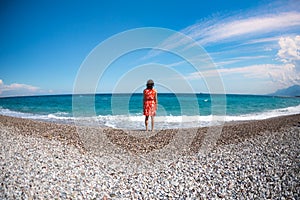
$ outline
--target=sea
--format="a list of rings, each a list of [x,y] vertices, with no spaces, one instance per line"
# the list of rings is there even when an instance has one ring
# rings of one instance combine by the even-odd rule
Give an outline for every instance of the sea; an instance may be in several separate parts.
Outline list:
[[[35,96],[17,97],[10,97],[0,98],[0,115],[1,115],[66,124],[76,124],[86,126],[108,127],[135,130],[140,130],[144,129],[143,103],[143,95],[139,93],[132,94],[91,94]],[[228,94],[224,95],[218,94],[186,94],[158,93],[158,109],[154,119],[156,129],[204,127],[226,122],[252,120],[260,120],[280,116],[296,114],[300,114],[300,98],[294,97],[285,97],[254,95],[240,95]]]

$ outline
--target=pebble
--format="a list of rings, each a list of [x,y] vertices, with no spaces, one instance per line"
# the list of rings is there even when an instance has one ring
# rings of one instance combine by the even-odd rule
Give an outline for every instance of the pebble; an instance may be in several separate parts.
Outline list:
[[[207,154],[196,154],[191,156],[179,158],[163,169],[138,172],[133,174],[126,171],[115,171],[105,162],[95,155],[87,153],[83,154],[79,149],[71,145],[66,145],[59,141],[40,137],[20,135],[0,124],[0,199],[219,199],[300,199],[299,184],[300,126],[289,127],[279,132],[271,132],[254,137],[238,143],[217,146]]]

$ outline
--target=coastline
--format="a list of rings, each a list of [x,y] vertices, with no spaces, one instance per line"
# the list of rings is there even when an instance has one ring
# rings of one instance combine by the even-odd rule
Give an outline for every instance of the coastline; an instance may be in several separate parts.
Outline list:
[[[222,133],[213,149],[205,155],[197,153],[203,142],[203,137],[209,128],[184,129],[180,131],[197,131],[196,137],[193,139],[190,151],[191,155],[187,157],[183,157],[169,164],[167,168],[156,171],[151,171],[129,174],[109,169],[109,165],[91,153],[84,146],[74,125],[56,124],[4,116],[0,116],[1,157],[0,162],[0,198],[7,199],[25,198],[29,199],[52,198],[64,199],[69,198],[97,199],[148,198],[220,198],[277,198],[281,197],[299,199],[299,174],[300,114],[255,121],[229,122],[223,126]],[[142,155],[165,145],[166,141],[170,141],[177,130],[173,129],[158,131],[153,133],[138,130],[129,132],[110,128],[100,129],[110,138],[110,142],[125,149],[133,154]]]
[[[139,152],[138,148],[136,149],[131,149],[127,146],[151,146],[151,148],[146,150],[147,153],[155,148],[155,143],[162,140],[169,141],[178,130],[185,132],[192,131],[197,132],[196,137],[192,140],[191,151],[196,154],[201,144],[204,136],[210,127],[189,128],[175,129],[169,129],[157,130],[153,133],[140,130],[128,130],[128,131],[120,129],[98,127],[79,127],[82,128],[92,129],[94,132],[103,131],[110,140],[114,143],[122,146],[128,150],[135,153]],[[23,135],[46,138],[52,140],[57,140],[65,144],[74,146],[84,151],[84,146],[81,140],[75,125],[67,124],[63,124],[26,119],[0,115],[0,124],[5,127],[13,129],[15,133]],[[274,132],[279,131],[283,128],[293,126],[300,126],[300,114],[291,115],[275,117],[261,120],[237,121],[229,122],[225,122],[222,128],[222,132],[215,145],[223,145],[242,142],[249,138],[257,136],[269,131]],[[150,139],[144,140],[140,138],[144,137],[149,137],[150,134]],[[146,142],[150,144],[141,144]]]

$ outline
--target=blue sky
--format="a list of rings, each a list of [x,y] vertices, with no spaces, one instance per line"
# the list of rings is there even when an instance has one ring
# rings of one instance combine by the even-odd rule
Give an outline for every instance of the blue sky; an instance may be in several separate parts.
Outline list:
[[[77,76],[83,62],[94,48],[102,42],[115,35],[131,29],[146,27],[158,27],[165,28],[180,32],[191,38],[203,48],[214,64],[222,80],[225,92],[230,93],[249,94],[266,94],[296,84],[300,84],[300,4],[298,0],[284,1],[248,1],[230,0],[192,1],[71,1],[45,0],[41,1],[1,0],[0,23],[1,27],[0,42],[0,96],[51,94],[72,93]],[[131,52],[114,61],[104,74],[100,77],[96,92],[133,92],[130,88],[134,88],[134,92],[141,91],[144,85],[137,81],[137,86],[132,86],[134,82],[132,78],[145,82],[142,78],[154,76],[155,81],[159,91],[169,93],[171,86],[179,92],[187,91],[178,77],[186,82],[194,92],[210,92],[205,78],[214,76],[211,70],[200,73],[183,60],[167,52],[152,53],[156,51],[143,49],[139,51]],[[173,48],[185,46],[179,39],[166,44],[167,40],[164,44]]]

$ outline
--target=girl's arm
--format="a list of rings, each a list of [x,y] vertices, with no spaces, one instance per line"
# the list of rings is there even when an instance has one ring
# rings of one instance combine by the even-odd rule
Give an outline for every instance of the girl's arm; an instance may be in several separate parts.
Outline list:
[[[156,108],[157,110],[158,100],[157,95],[157,91],[155,89],[155,98]]]

